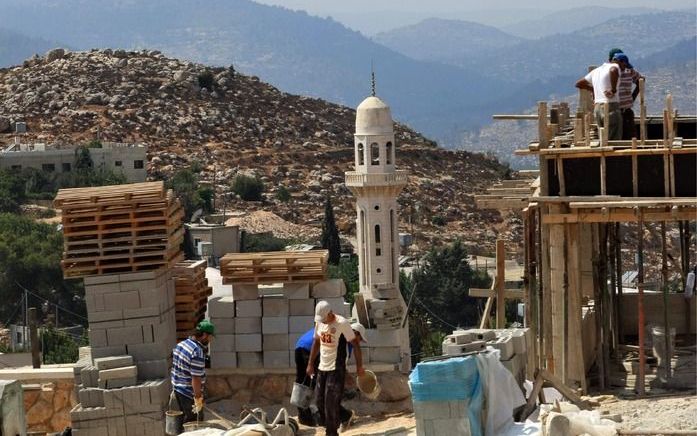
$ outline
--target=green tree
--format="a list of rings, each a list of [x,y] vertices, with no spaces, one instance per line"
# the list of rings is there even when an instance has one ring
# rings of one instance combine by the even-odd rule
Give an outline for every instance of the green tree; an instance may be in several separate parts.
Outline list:
[[[291,195],[288,189],[284,186],[280,186],[277,191],[276,194],[276,198],[280,201],[284,203],[285,203],[291,200]]]
[[[239,195],[242,200],[249,201],[262,201],[262,195],[265,189],[263,181],[257,177],[253,177],[242,174],[237,174],[233,180],[232,185],[232,191]]]
[[[65,307],[81,316],[86,316],[82,281],[64,281],[60,265],[63,249],[62,233],[57,230],[55,226],[36,222],[28,218],[12,214],[0,214],[0,287],[0,298],[5,304],[0,305],[0,319],[5,320],[15,312],[16,307],[26,288],[52,303]],[[30,296],[29,306],[37,306],[41,301]],[[83,321],[79,318],[72,321]]]
[[[243,231],[241,235],[241,242],[240,240],[241,252],[252,252],[283,251],[290,241],[275,237],[271,232],[255,234]]]
[[[329,257],[328,262],[334,265],[338,265],[340,260],[341,252],[339,233],[335,221],[331,199],[327,196],[325,203],[324,219],[322,226],[322,231],[320,239],[321,246],[329,251]]]
[[[20,206],[25,199],[25,191],[22,180],[14,171],[2,170],[0,173],[0,212],[18,213],[20,209]]]
[[[54,329],[51,325],[41,332],[42,351],[44,364],[55,364],[72,363],[78,360],[79,354],[79,347],[88,345],[88,341],[85,337],[75,338],[62,331]]]
[[[349,303],[353,304],[355,295],[359,290],[359,283],[358,260],[358,256],[352,256],[349,258],[341,258],[337,265],[330,264],[328,270],[328,277],[333,278],[342,279],[347,287],[347,292],[344,298]]]
[[[173,190],[181,202],[185,212],[185,219],[188,221],[196,210],[202,209],[206,212],[213,212],[212,200],[214,195],[213,189],[209,187],[200,187],[198,183],[198,176],[190,169],[183,169],[176,172],[166,184],[168,188]]]

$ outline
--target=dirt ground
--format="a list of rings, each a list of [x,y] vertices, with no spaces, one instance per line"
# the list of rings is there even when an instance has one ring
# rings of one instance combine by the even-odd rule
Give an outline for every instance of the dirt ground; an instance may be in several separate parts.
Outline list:
[[[359,417],[355,420],[347,432],[340,434],[350,436],[381,436],[386,434],[387,431],[390,436],[409,436],[416,435],[415,422],[414,414],[404,414],[388,415],[383,418]],[[314,428],[302,426],[298,436],[325,436],[324,428]],[[403,431],[396,431],[399,429]]]
[[[633,430],[693,430],[697,431],[697,396],[693,395],[651,399],[632,399],[613,401],[603,401],[598,409],[602,413],[622,415],[622,422],[618,424],[618,429]]]

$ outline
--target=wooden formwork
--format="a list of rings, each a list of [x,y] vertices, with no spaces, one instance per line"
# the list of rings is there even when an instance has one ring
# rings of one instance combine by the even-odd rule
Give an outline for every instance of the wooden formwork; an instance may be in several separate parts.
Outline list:
[[[212,289],[208,284],[205,274],[207,264],[207,260],[193,261],[188,260],[177,263],[172,269],[172,274],[175,284],[175,303],[177,330],[177,336],[179,340],[184,339],[190,335],[197,324],[204,318],[206,311],[208,298],[212,293]]]
[[[185,212],[171,191],[166,191],[162,182],[151,182],[99,187],[64,189],[59,191],[53,204],[61,210],[64,240],[64,253],[62,263],[65,278],[74,278],[102,274],[150,270],[170,266],[184,258],[180,248],[184,235],[182,220]]]
[[[223,284],[247,283],[252,284],[302,282],[324,281],[327,275],[328,255],[328,250],[317,250],[315,251],[290,251],[251,253],[231,253],[224,256],[220,259],[220,266]]]

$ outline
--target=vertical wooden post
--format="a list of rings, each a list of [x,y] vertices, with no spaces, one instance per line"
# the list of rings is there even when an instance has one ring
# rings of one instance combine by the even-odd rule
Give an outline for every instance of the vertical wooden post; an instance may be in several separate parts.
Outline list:
[[[592,240],[592,250],[593,256],[592,260],[593,274],[593,294],[595,314],[595,325],[596,345],[595,353],[598,370],[599,389],[605,389],[605,370],[602,349],[603,351],[603,343],[602,316],[603,308],[601,292],[601,281],[600,264],[601,262],[600,257],[599,224],[593,222],[592,227],[593,242]]]
[[[663,320],[665,336],[665,350],[664,350],[666,358],[664,364],[665,377],[669,378],[671,375],[670,334],[670,329],[668,313],[668,266],[667,253],[666,230],[666,222],[662,221],[660,225],[661,229],[661,236],[662,246],[661,244],[662,274],[663,296]],[[686,329],[690,330],[689,323]]]
[[[638,157],[635,152],[631,155],[632,169],[632,178],[633,196],[638,198]],[[636,138],[632,138],[632,149],[636,151],[637,145]]]
[[[548,147],[549,143],[548,131],[547,122],[547,103],[541,100],[538,104],[538,129],[539,145],[540,149]]]
[[[600,158],[600,179],[601,191],[601,195],[607,195],[607,185],[606,162],[606,158],[604,154],[605,153],[603,153]]]
[[[37,328],[37,309],[33,307],[28,309],[28,321],[29,325],[31,346],[32,360],[32,364],[33,368],[40,368],[41,365],[39,343]]]
[[[496,244],[496,294],[497,292],[496,301],[496,328],[501,329],[506,328],[505,305],[505,247],[503,239],[497,239]]]
[[[586,147],[590,147],[591,135],[592,114],[587,112],[584,116],[584,133],[585,145]]]
[[[552,277],[553,273],[551,252],[554,245],[558,244],[558,231],[552,238],[552,228],[557,229],[559,225],[542,224],[544,214],[541,213],[540,219],[541,231],[542,284],[543,294],[541,307],[544,345],[545,364],[546,368],[554,373],[556,372],[554,357],[554,327],[553,312],[556,307],[556,300],[553,304],[553,294],[555,293],[552,286]],[[545,213],[558,213],[558,206],[549,206],[541,203]],[[558,252],[556,252],[555,261],[558,256]]]
[[[610,279],[609,305],[607,309],[608,317],[610,320],[610,329],[612,333],[612,349],[615,354],[618,349],[618,332],[616,316],[618,303],[617,296],[617,283],[615,271],[616,263],[616,253],[615,249],[616,241],[616,228],[615,223],[609,223],[607,227],[609,248],[608,249],[608,257],[607,262]]]
[[[565,339],[566,349],[566,378],[570,384],[578,384],[584,392],[587,392],[587,387],[585,365],[583,349],[582,304],[582,256],[591,254],[583,251],[580,239],[581,226],[588,225],[574,223],[565,225],[566,229],[565,237],[568,241],[565,258],[567,259],[565,271],[566,281],[566,303],[567,307],[566,314],[567,334]]]
[[[615,223],[615,247],[616,269],[615,267],[617,286],[617,298],[615,308],[615,314],[617,329],[618,343],[624,343],[622,313],[620,309],[623,303],[622,298],[623,293],[622,272],[623,271],[622,264],[622,258],[621,247],[622,243],[621,234],[621,223]]]
[[[644,277],[643,254],[643,226],[643,209],[637,208],[638,217],[637,226],[637,265],[638,275],[637,279],[638,293],[637,303],[638,305],[638,318],[639,364],[638,373],[636,379],[635,388],[638,395],[643,396],[645,393],[645,366],[646,360],[644,348],[645,338],[645,318],[643,301],[644,293]]]
[[[598,230],[599,250],[599,266],[601,313],[601,358],[603,362],[603,372],[601,376],[603,379],[603,383],[606,387],[610,384],[609,371],[609,366],[610,344],[612,340],[610,333],[610,318],[611,308],[607,283],[608,263],[608,252],[607,223],[599,223],[597,226]]]
[[[558,176],[559,186],[559,196],[566,196],[566,191],[564,171],[564,164],[562,156],[555,157]]]
[[[647,133],[646,119],[647,115],[646,113],[645,94],[645,79],[640,77],[639,81],[639,85],[640,109],[640,137],[641,145],[644,145],[646,141]]]
[[[573,119],[574,125],[574,146],[579,147],[583,139],[584,132],[583,117],[583,113],[579,110],[576,114],[575,118]]]

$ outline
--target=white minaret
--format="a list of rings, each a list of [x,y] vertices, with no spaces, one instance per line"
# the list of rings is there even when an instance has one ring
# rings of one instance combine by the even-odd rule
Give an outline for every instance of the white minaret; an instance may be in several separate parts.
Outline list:
[[[383,101],[376,97],[373,90],[373,95],[365,99],[357,108],[355,138],[355,171],[346,172],[346,185],[356,197],[357,222],[356,222],[359,263],[360,292],[363,296],[364,308],[354,304],[354,314],[368,329],[370,353],[370,362],[400,364],[401,370],[407,373],[411,368],[408,324],[403,322],[406,315],[406,305],[399,290],[399,265],[398,206],[397,197],[407,183],[407,172],[395,168],[395,145],[393,123],[390,108]]]

